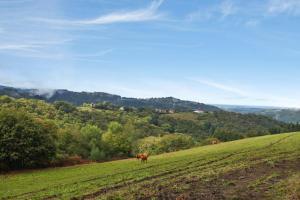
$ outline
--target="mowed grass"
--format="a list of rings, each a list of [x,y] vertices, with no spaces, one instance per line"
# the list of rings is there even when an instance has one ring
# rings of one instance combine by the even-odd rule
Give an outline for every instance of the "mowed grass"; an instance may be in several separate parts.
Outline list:
[[[261,195],[261,188],[265,192],[263,197],[273,199],[288,199],[291,195],[297,197],[299,190],[293,183],[299,183],[299,173],[298,168],[300,157],[300,133],[289,133],[285,134],[273,135],[252,138],[207,146],[150,157],[147,164],[142,164],[135,159],[131,159],[102,163],[98,163],[68,167],[38,170],[0,175],[0,199],[118,199],[174,199],[178,198],[187,199],[194,197],[205,198],[215,194],[214,199],[222,199],[223,197],[238,198],[238,190],[245,188],[254,194]],[[289,167],[289,170],[281,170],[281,167],[292,165],[295,164],[296,168]],[[238,173],[247,178],[237,177]],[[257,177],[255,169],[257,169]]]

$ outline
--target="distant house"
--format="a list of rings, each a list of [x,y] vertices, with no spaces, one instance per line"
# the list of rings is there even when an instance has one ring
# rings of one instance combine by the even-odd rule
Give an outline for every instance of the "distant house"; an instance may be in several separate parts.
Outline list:
[[[194,110],[193,112],[195,113],[202,114],[205,112],[202,110]]]
[[[175,113],[175,110],[171,110],[173,109],[169,110],[168,109],[168,113],[173,114]]]

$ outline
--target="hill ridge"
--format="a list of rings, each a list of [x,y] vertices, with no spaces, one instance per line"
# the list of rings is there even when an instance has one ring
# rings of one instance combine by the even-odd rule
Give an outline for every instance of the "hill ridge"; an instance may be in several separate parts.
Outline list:
[[[108,102],[118,106],[134,107],[139,108],[165,109],[169,110],[184,111],[192,111],[196,110],[209,111],[220,111],[221,109],[215,106],[209,105],[202,103],[192,101],[184,100],[179,99],[174,97],[161,97],[143,98],[123,97],[119,95],[112,94],[103,92],[88,92],[84,91],[80,92],[76,92],[65,89],[55,89],[51,90],[43,89],[26,89],[11,87],[0,85],[0,95],[5,95],[16,98],[31,98],[43,100],[48,101],[46,102],[65,101],[71,103],[75,105],[81,105],[84,103],[95,103]]]

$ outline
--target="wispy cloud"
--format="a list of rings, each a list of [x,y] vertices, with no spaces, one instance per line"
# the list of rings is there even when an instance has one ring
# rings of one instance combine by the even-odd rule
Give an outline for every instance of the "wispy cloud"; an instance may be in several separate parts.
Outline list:
[[[251,28],[251,27],[255,27],[259,25],[260,23],[260,21],[256,19],[251,19],[245,22],[245,26]]]
[[[3,44],[1,45],[0,43],[0,51],[14,50],[19,51],[35,51],[37,47],[38,48],[40,47],[39,45],[25,44]]]
[[[90,54],[74,54],[73,56],[81,58],[85,58],[96,57],[100,57],[108,54],[112,52],[114,50],[111,48],[107,49],[105,49],[105,50]]]
[[[37,21],[58,25],[68,25],[72,26],[81,25],[101,25],[117,23],[139,22],[144,21],[156,20],[162,17],[162,14],[161,14],[157,12],[159,7],[160,7],[164,0],[156,0],[158,1],[153,1],[147,8],[131,11],[115,12],[100,16],[93,19],[79,20],[74,20],[56,19],[38,18],[34,18],[35,21]]]
[[[238,86],[234,86],[214,81],[210,80],[201,79],[193,78],[189,78],[189,80],[199,83],[218,90],[226,92],[228,94],[234,94],[229,96],[232,100],[236,100],[240,101],[240,99],[248,100],[252,102],[260,102],[264,105],[288,105],[296,107],[299,107],[300,105],[298,100],[294,98],[284,97],[276,95],[269,94],[268,92],[264,91],[259,91],[257,88],[256,91],[249,91],[242,89]],[[220,98],[225,99],[227,95],[221,95],[222,97]]]
[[[231,1],[229,0],[222,2],[220,6],[219,5],[219,10],[223,18],[227,17],[228,16],[232,15],[236,13],[237,9],[236,5]]]
[[[222,1],[220,4],[211,6],[206,8],[200,9],[199,9],[196,11],[192,12],[187,15],[187,19],[190,21],[205,20],[214,19],[212,18],[220,19],[224,19],[229,16],[232,15],[233,15],[237,12],[238,8],[231,0],[224,0],[226,1]]]
[[[300,13],[300,1],[298,0],[270,0],[268,5],[267,9],[270,14],[285,14],[283,13],[294,15],[299,15]]]
[[[206,86],[212,87],[216,89],[221,90],[227,92],[228,92],[242,96],[248,96],[250,95],[246,92],[240,89],[233,86],[225,85],[227,84],[219,83],[214,81],[198,79],[191,78],[190,80],[197,82],[201,84],[208,85]]]
[[[68,40],[64,40],[46,41],[27,41],[23,43],[21,42],[17,42],[5,43],[1,44],[0,42],[0,51],[26,51],[35,52],[40,51],[43,47],[47,47],[53,45],[58,45],[65,44],[68,42],[73,41],[69,39]]]

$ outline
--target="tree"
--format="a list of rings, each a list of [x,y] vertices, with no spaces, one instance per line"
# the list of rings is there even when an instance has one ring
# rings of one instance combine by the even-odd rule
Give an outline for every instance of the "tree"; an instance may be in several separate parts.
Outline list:
[[[106,132],[102,135],[102,139],[105,144],[107,153],[112,156],[127,156],[130,154],[131,150],[131,144],[128,137],[126,136],[129,136],[125,133],[123,128],[122,125],[117,122],[111,122],[108,127],[108,131]]]
[[[105,156],[104,152],[100,150],[103,145],[101,140],[102,132],[97,126],[91,125],[88,124],[82,128],[81,127],[81,131],[82,141],[81,142],[83,146],[86,150],[86,152],[89,152],[88,155],[83,156],[85,157],[89,157],[93,160],[99,161],[100,160],[105,158]]]
[[[55,125],[47,121],[42,120],[34,118],[30,115],[25,113],[21,110],[6,109],[0,111],[0,161],[2,169],[16,169],[36,167],[45,166],[55,157],[56,149],[55,143],[56,129]]]
[[[85,140],[89,142],[93,139],[96,139],[100,144],[101,140],[101,137],[102,133],[101,128],[100,130],[97,126],[88,124],[89,125],[85,125],[87,126],[82,127],[80,131]]]
[[[104,160],[106,157],[105,152],[100,150],[98,147],[94,146],[93,146],[91,151],[90,154],[90,159],[96,161]]]
[[[175,134],[170,134],[163,136],[160,143],[162,152],[168,152],[177,151],[182,149],[186,149],[192,147],[194,144],[192,137],[187,135],[177,133]]]

